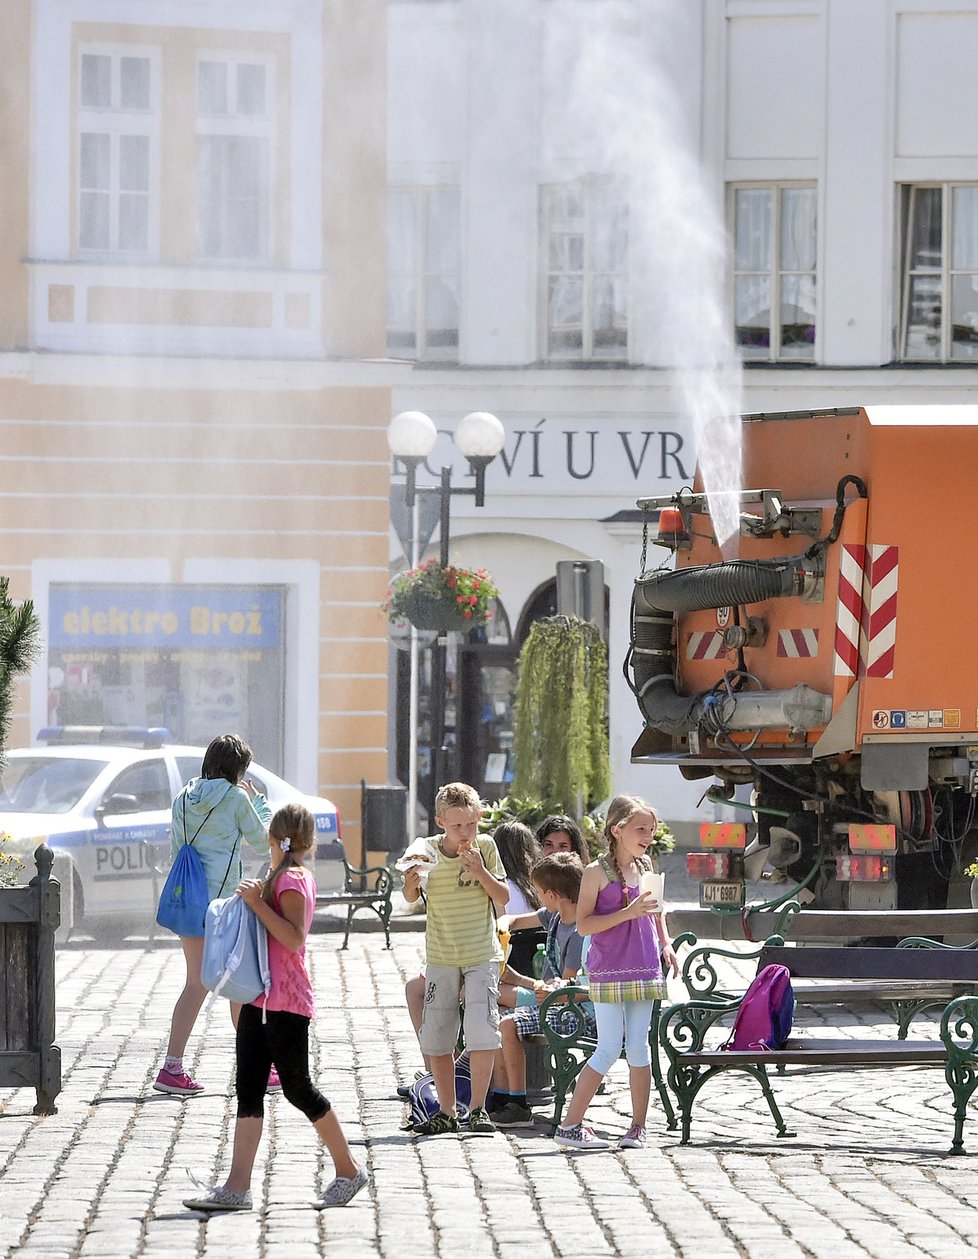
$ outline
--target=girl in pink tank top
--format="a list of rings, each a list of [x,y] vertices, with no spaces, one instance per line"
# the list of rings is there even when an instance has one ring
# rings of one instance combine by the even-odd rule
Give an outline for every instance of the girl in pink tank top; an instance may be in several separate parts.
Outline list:
[[[315,821],[308,809],[297,803],[280,808],[269,824],[271,868],[266,880],[244,880],[236,890],[267,930],[271,985],[267,1003],[263,993],[255,1002],[242,1007],[236,1035],[236,1081],[237,1111],[231,1168],[224,1186],[198,1184],[200,1193],[184,1202],[191,1209],[208,1212],[252,1209],[251,1178],[263,1126],[264,1101],[271,1066],[277,1067],[284,1097],[311,1121],[332,1159],[336,1176],[313,1205],[318,1209],[346,1205],[368,1182],[366,1170],[355,1162],[332,1106],[311,1080],[309,1072],[308,1029],[315,1012],[312,988],[305,963],[305,942],[316,905],[315,879],[303,864],[316,839]]]

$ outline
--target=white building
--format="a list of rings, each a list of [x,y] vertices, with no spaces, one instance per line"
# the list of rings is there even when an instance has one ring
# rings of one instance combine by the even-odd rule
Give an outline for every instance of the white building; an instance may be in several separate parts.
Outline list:
[[[631,582],[640,564],[640,527],[625,516],[639,496],[666,492],[692,477],[696,439],[691,415],[727,409],[754,412],[879,402],[972,401],[978,348],[978,137],[972,100],[973,68],[978,61],[978,3],[971,0],[391,0],[389,6],[390,353],[418,363],[407,383],[394,389],[394,409],[424,409],[448,430],[471,409],[494,411],[510,430],[505,453],[489,470],[486,508],[454,507],[452,558],[487,566],[497,579],[513,633],[563,558],[601,559],[609,592],[614,787],[651,795],[673,821],[694,817],[695,794],[674,774],[628,764],[640,719],[619,671],[626,647]],[[471,720],[485,727],[459,768],[474,777],[483,752],[506,750],[506,695],[515,648],[469,651],[467,684],[484,681]],[[745,365],[714,382],[697,369],[739,357]],[[483,780],[488,795],[505,786]]]

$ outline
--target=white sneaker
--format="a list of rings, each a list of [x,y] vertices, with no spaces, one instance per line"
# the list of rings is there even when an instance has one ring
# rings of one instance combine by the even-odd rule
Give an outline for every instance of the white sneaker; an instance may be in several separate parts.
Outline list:
[[[633,1124],[629,1129],[619,1140],[617,1144],[619,1150],[639,1148],[643,1148],[646,1144],[646,1132],[644,1127]]]
[[[312,1204],[319,1210],[347,1205],[357,1193],[368,1184],[368,1177],[365,1169],[361,1167],[353,1178],[336,1177],[327,1187],[321,1199]]]
[[[599,1137],[595,1133],[588,1125],[583,1123],[570,1127],[557,1127],[554,1133],[554,1143],[562,1148],[575,1150],[596,1151],[611,1149],[610,1142]]]

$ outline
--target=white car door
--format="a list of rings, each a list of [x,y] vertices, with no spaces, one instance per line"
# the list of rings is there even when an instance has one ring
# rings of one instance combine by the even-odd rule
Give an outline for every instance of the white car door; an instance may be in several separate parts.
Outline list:
[[[165,759],[161,756],[143,759],[123,769],[108,785],[95,809],[96,829],[91,833],[92,857],[90,866],[93,889],[86,891],[86,905],[91,905],[94,913],[146,915],[148,919],[154,915],[163,878],[156,870],[168,866],[172,793]]]

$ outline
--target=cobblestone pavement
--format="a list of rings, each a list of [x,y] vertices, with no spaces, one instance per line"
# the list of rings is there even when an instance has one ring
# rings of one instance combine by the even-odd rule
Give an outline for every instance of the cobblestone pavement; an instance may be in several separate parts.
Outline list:
[[[345,953],[335,933],[310,938],[310,957],[321,1010],[314,1037],[315,1071],[374,1182],[349,1208],[318,1214],[308,1205],[330,1177],[309,1126],[280,1096],[271,1100],[254,1183],[255,1212],[205,1220],[182,1207],[188,1166],[204,1177],[219,1176],[227,1166],[232,1115],[232,1043],[226,1004],[209,1010],[191,1044],[190,1065],[209,1093],[186,1102],[151,1092],[183,966],[172,944],[99,948],[85,941],[58,951],[58,1019],[65,1081],[57,1116],[34,1118],[32,1090],[0,1090],[0,1254],[71,1257],[206,1256],[288,1259],[431,1255],[450,1258],[638,1255],[722,1259],[728,1256],[905,1257],[971,1255],[975,1228],[975,1157],[949,1158],[950,1099],[941,1071],[908,1069],[843,1075],[794,1071],[774,1087],[796,1139],[779,1142],[753,1082],[730,1075],[705,1090],[693,1128],[694,1145],[681,1147],[654,1106],[647,1150],[572,1156],[557,1151],[541,1130],[512,1131],[495,1137],[413,1140],[399,1128],[403,1110],[392,1091],[419,1063],[400,988],[422,959],[423,935],[398,933],[389,953],[377,933],[356,934]],[[628,1126],[626,1077],[619,1063],[592,1112],[598,1130],[618,1134]],[[867,1021],[893,1030],[878,1010],[833,1016],[841,1035]],[[803,1014],[802,1024],[824,1016],[825,1010]],[[969,1136],[978,1157],[978,1122]]]

